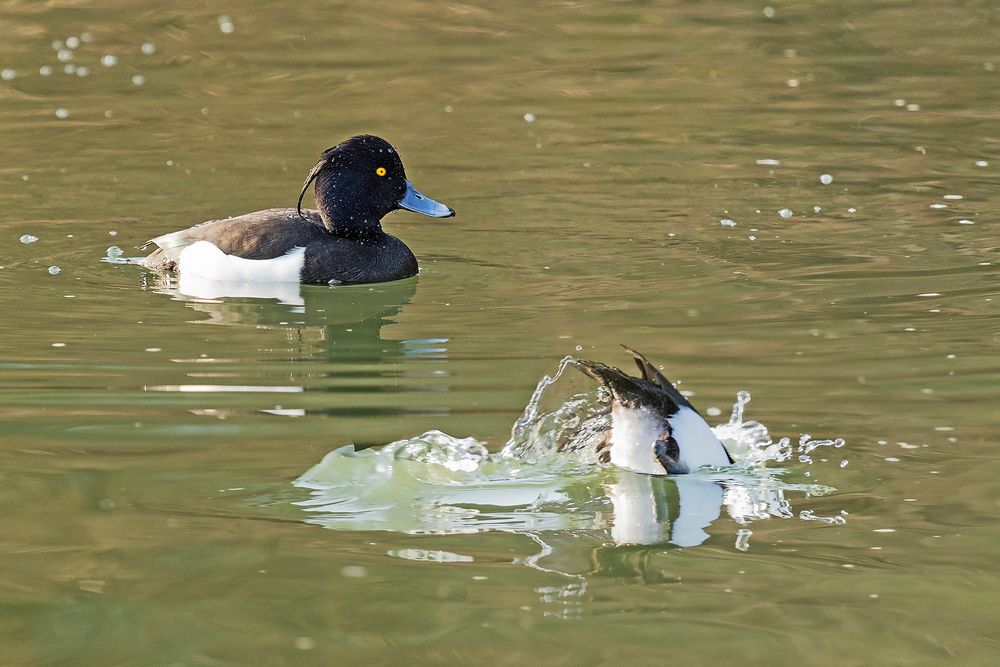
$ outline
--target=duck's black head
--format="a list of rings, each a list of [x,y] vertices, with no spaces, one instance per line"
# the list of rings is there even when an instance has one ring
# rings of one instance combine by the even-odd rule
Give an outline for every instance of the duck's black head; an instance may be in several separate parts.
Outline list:
[[[433,217],[449,217],[455,215],[454,210],[419,194],[407,180],[402,162],[393,146],[379,136],[361,135],[351,138],[325,151],[309,173],[300,193],[297,209],[302,216],[301,201],[309,185],[315,180],[315,194],[317,207],[328,230],[339,235],[361,235],[380,230],[380,219],[391,211],[402,208]]]

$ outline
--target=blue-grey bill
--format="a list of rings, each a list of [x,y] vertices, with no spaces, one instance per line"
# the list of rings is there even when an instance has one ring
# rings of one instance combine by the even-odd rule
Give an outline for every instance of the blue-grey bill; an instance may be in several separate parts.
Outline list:
[[[423,195],[414,188],[411,182],[407,178],[406,183],[406,191],[402,199],[398,201],[398,206],[403,209],[422,214],[430,217],[439,218],[451,217],[455,215],[455,211],[449,207]]]

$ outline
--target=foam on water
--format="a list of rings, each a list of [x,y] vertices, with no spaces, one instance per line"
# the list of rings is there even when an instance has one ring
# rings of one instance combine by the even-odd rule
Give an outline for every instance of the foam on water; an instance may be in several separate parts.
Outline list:
[[[610,398],[604,388],[568,395],[557,385],[574,358],[566,356],[553,376],[543,376],[502,451],[491,454],[484,443],[471,437],[457,438],[436,430],[380,447],[358,451],[350,445],[335,449],[293,483],[309,492],[309,497],[296,503],[309,517],[305,521],[338,530],[372,530],[436,534],[508,531],[534,535],[556,531],[588,531],[610,544],[671,544],[688,547],[700,544],[710,537],[706,529],[717,521],[724,510],[735,525],[737,549],[749,549],[749,524],[760,519],[796,517],[787,493],[805,498],[829,494],[834,488],[814,483],[792,483],[781,479],[790,472],[773,466],[799,457],[796,467],[812,465],[816,449],[843,447],[843,440],[815,440],[804,434],[794,447],[788,437],[773,441],[764,425],[743,417],[750,393],[738,393],[729,421],[712,429],[737,461],[734,465],[675,477],[655,477],[597,464],[589,448],[563,451],[566,445],[610,424]],[[803,520],[843,524],[843,514],[825,517],[806,509],[798,515]]]

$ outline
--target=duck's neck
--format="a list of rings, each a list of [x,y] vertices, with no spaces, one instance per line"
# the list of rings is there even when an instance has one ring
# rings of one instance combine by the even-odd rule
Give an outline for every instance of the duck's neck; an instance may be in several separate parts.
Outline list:
[[[333,171],[325,171],[320,173],[316,179],[315,192],[316,203],[324,224],[329,232],[337,236],[358,237],[378,236],[383,233],[380,223],[383,212],[377,211],[372,202],[363,197],[352,196],[348,194],[363,191],[347,181],[353,177],[349,174]]]

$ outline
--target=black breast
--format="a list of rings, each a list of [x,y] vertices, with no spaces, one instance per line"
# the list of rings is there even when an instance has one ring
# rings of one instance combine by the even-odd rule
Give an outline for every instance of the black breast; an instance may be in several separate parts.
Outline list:
[[[333,281],[340,283],[365,283],[382,282],[406,278],[416,275],[418,267],[415,257],[406,245],[397,238],[380,231],[376,234],[359,239],[329,235],[306,245],[305,262],[302,272],[302,283],[327,284]]]

